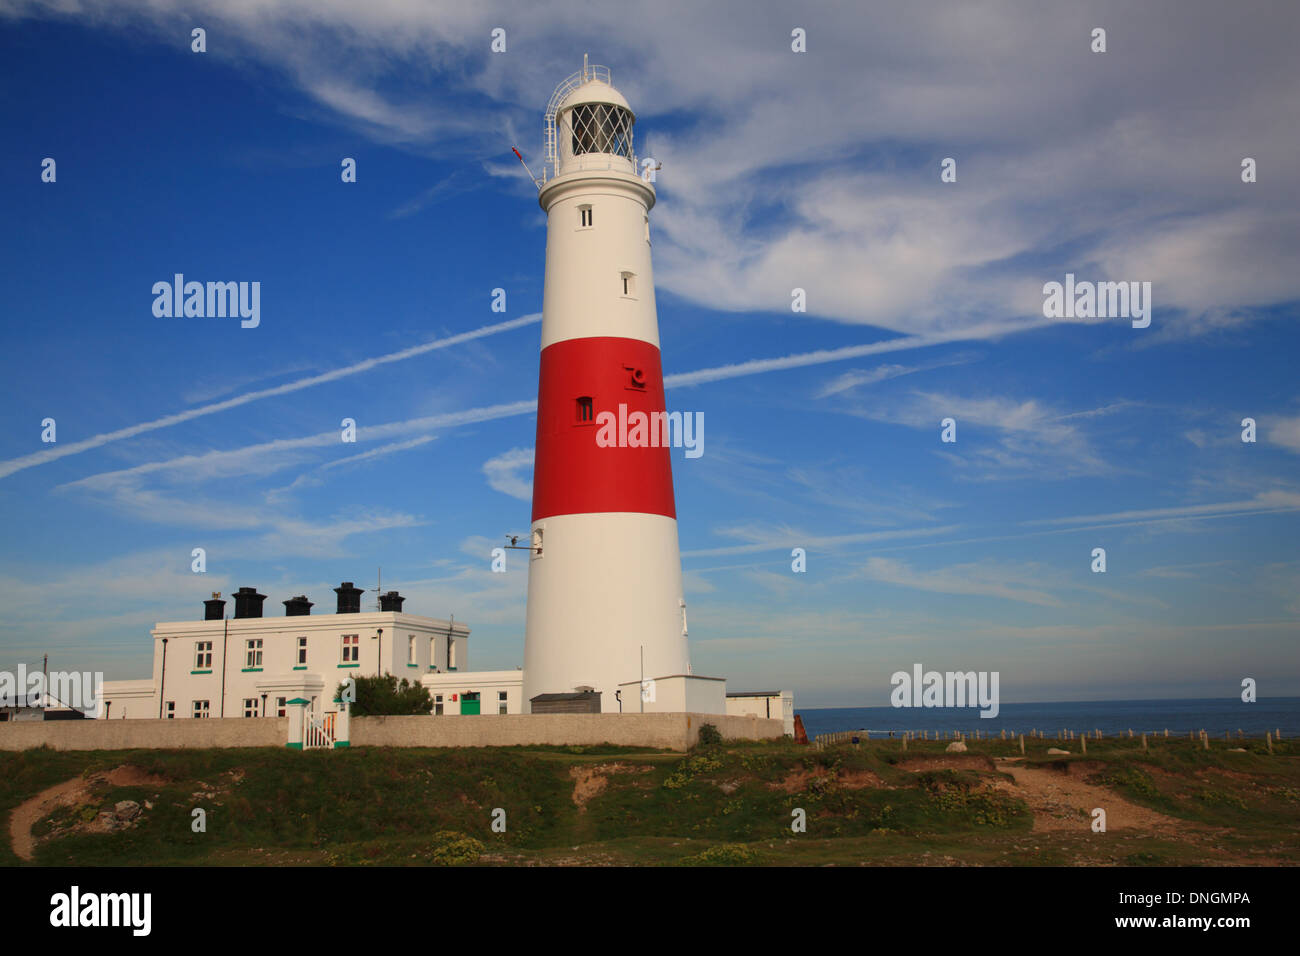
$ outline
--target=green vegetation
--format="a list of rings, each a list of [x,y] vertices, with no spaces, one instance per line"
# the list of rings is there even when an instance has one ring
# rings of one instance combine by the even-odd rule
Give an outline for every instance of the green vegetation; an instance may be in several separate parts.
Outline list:
[[[87,778],[84,798],[32,820],[37,865],[367,865],[660,864],[691,865],[1145,865],[1297,863],[1300,859],[1300,760],[1289,747],[1203,750],[1189,741],[1160,741],[1145,753],[1128,740],[1090,742],[1088,755],[1047,756],[1048,741],[1034,741],[1024,759],[1011,741],[969,741],[967,754],[945,754],[944,742],[910,741],[906,753],[897,739],[820,750],[791,743],[706,742],[688,755],[613,746],[459,749],[357,748],[302,753],[281,748],[103,752],[0,752],[0,813],[3,817],[50,786]],[[1107,794],[1111,833],[1093,834],[1087,813],[1067,807],[1047,817],[1025,784],[1026,776]],[[149,805],[136,820],[112,833],[89,826],[122,799]],[[1156,823],[1116,830],[1137,807]],[[0,865],[21,863],[6,840],[0,844]],[[193,809],[206,810],[206,833],[192,831]],[[506,833],[493,832],[492,819],[497,808],[505,812]],[[101,776],[115,768],[131,785],[112,785]],[[807,832],[790,829],[801,809]]]
[[[428,690],[420,684],[404,678],[399,681],[395,675],[378,675],[355,678],[355,700],[351,702],[350,713],[354,716],[402,716],[428,714],[432,711],[433,702]],[[335,693],[335,699],[342,700],[349,687],[348,683],[340,683]]]

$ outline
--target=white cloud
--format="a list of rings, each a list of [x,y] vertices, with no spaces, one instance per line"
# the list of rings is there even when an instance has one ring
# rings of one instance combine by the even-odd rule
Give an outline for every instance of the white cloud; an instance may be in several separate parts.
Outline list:
[[[523,473],[533,467],[534,451],[530,448],[514,448],[485,462],[482,469],[487,478],[489,486],[495,490],[524,501],[530,501],[532,497],[532,486],[531,475],[525,477]]]

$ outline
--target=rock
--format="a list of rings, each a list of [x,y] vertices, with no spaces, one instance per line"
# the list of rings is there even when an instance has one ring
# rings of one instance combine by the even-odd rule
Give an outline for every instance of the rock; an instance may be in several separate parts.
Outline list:
[[[1244,748],[1230,748],[1229,752],[1243,752],[1241,753],[1249,752]]]
[[[949,744],[946,748],[946,752],[958,752],[956,753],[966,752],[968,748],[964,742],[959,740]]]
[[[1052,747],[1047,750],[1048,755],[1069,755],[1070,751]]]
[[[128,821],[135,819],[141,812],[141,807],[136,801],[128,800],[116,802],[113,815],[117,820]]]
[[[732,781],[726,781],[718,784],[719,789],[726,795],[730,795],[738,789],[739,784]]]

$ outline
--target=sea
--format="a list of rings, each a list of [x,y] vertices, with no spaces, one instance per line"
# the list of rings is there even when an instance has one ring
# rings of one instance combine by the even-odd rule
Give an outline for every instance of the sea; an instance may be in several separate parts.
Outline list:
[[[972,737],[975,730],[996,736],[1004,729],[1009,735],[1037,730],[1051,737],[1063,729],[1080,733],[1099,730],[1106,736],[1147,733],[1185,736],[1204,729],[1211,738],[1221,738],[1225,731],[1263,737],[1266,731],[1281,731],[1284,738],[1300,737],[1300,697],[1260,699],[1248,704],[1238,698],[1020,703],[1003,703],[996,718],[981,718],[978,708],[869,707],[797,709],[809,737],[831,732],[863,730],[884,736],[905,731],[959,732]]]

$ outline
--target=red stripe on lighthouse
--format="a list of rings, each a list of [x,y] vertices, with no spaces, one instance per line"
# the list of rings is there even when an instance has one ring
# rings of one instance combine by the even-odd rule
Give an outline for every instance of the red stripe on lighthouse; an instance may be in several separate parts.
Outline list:
[[[533,486],[532,521],[557,515],[614,512],[655,514],[676,518],[668,447],[601,447],[597,441],[604,412],[614,415],[616,437],[621,404],[626,406],[626,415],[662,413],[666,408],[659,349],[637,338],[597,337],[560,341],[541,350],[538,414]],[[581,399],[590,399],[589,412]]]

